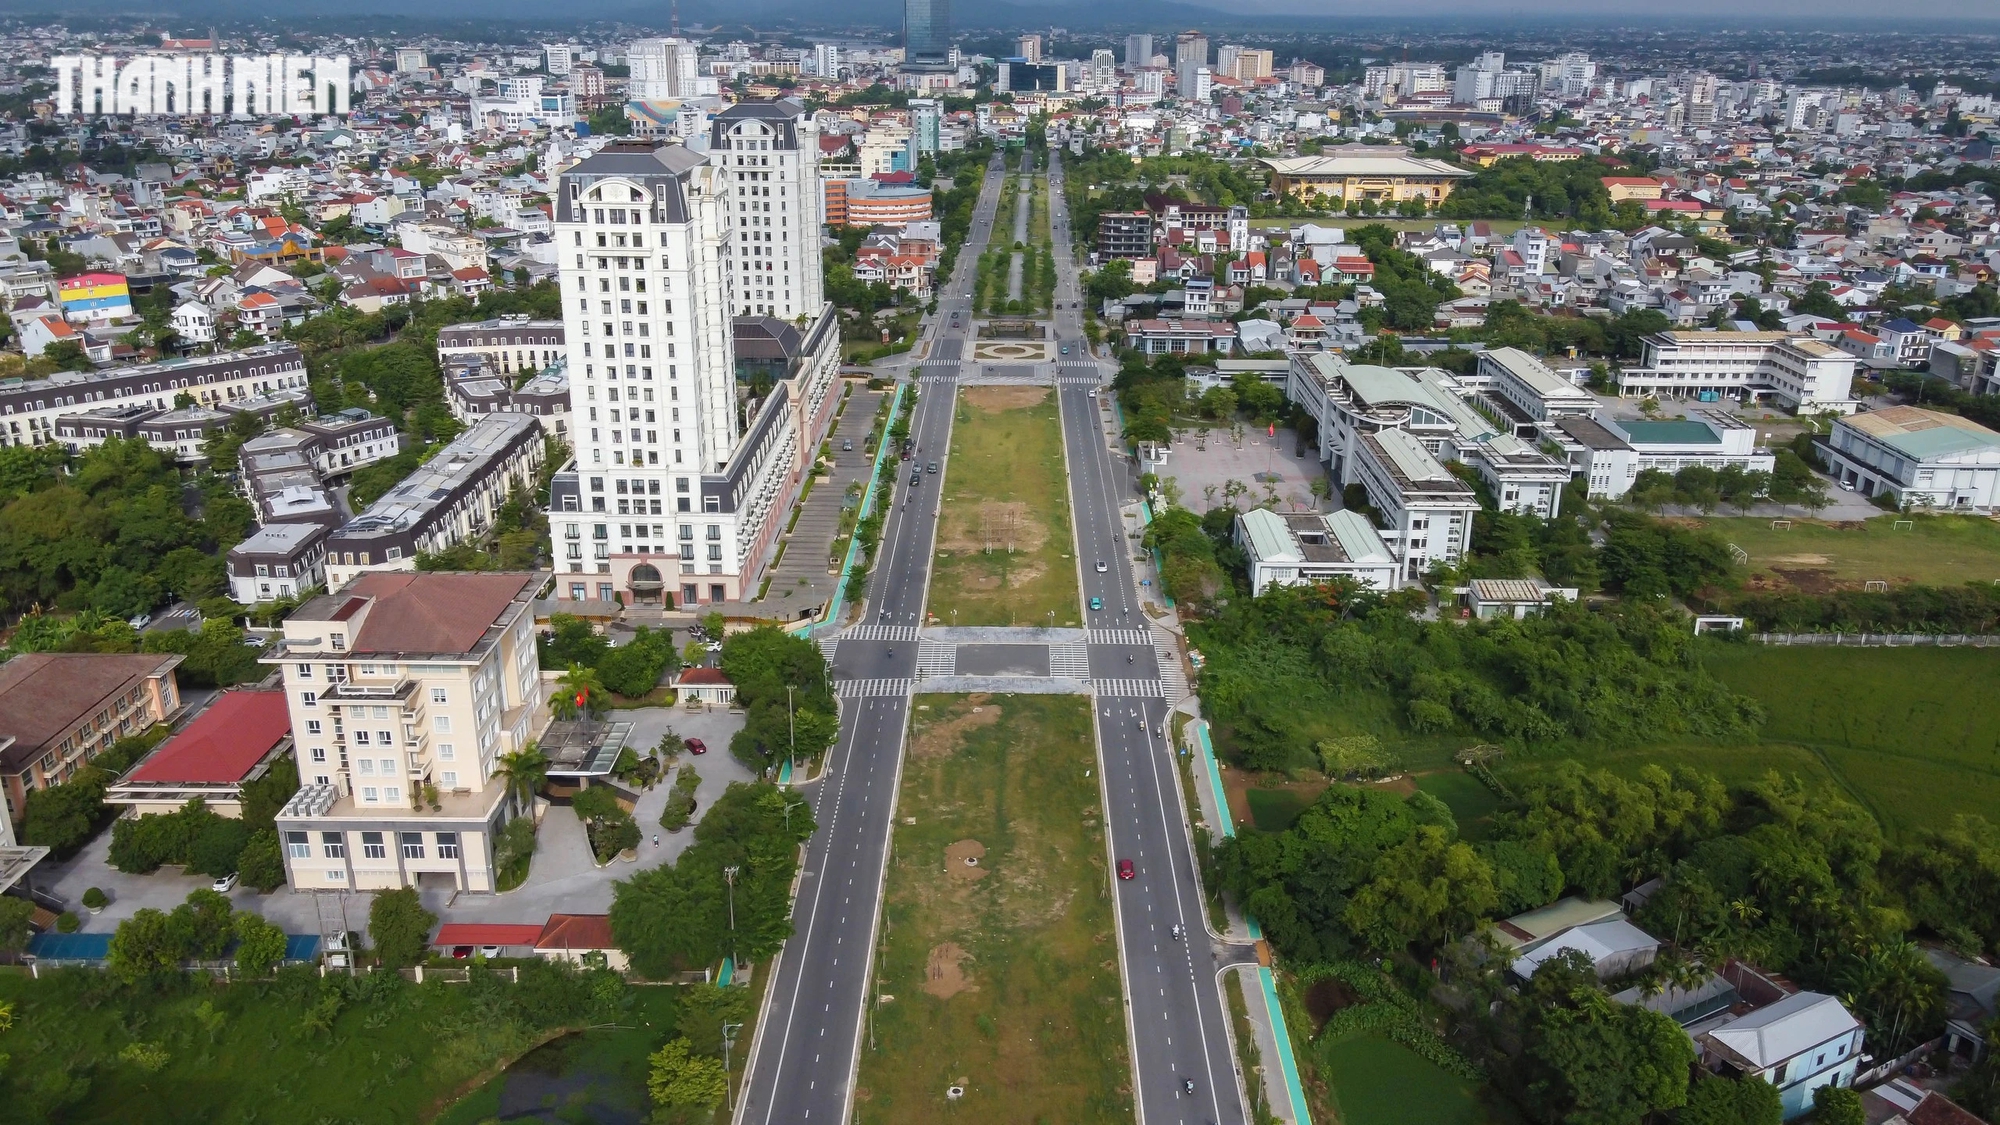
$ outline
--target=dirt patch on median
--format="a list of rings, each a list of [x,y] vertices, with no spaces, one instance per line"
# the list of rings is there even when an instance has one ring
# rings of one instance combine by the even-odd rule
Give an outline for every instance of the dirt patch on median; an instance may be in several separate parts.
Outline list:
[[[957,943],[945,942],[932,948],[928,953],[924,991],[941,999],[948,999],[961,992],[976,990],[964,970],[964,962],[970,960],[970,955]]]
[[[987,869],[983,864],[986,848],[977,840],[968,839],[958,841],[948,846],[945,851],[946,870],[949,877],[956,881],[975,881],[986,877]]]
[[[1031,408],[1048,400],[1050,388],[1033,386],[1003,386],[971,386],[961,390],[961,397],[967,404],[981,409],[993,411]]]
[[[910,753],[916,757],[933,757],[948,756],[959,743],[966,732],[996,723],[1000,720],[1002,709],[989,701],[990,697],[982,693],[966,697],[971,706],[951,718],[929,724],[916,733],[910,744]]]

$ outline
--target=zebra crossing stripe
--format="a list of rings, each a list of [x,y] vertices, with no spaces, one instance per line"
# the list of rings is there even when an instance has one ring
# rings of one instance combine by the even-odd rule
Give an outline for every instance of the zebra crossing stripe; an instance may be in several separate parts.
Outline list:
[[[1155,680],[1121,679],[1100,679],[1092,682],[1092,690],[1099,696],[1126,698],[1158,698],[1164,696],[1160,683]]]

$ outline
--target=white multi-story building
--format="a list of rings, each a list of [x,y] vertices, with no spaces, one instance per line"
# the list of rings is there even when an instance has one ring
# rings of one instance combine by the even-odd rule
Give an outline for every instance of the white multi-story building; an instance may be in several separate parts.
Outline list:
[[[735,279],[728,303],[740,315],[769,315],[796,321],[819,313],[824,300],[823,269],[820,242],[824,203],[818,176],[818,129],[813,115],[797,100],[785,99],[773,102],[739,102],[717,115],[711,125],[710,148],[713,161],[720,167],[733,202]]]
[[[1707,393],[1752,403],[1766,396],[1788,410],[1852,414],[1859,404],[1850,396],[1856,357],[1810,335],[1760,331],[1669,331],[1644,338],[1642,364],[1619,372],[1620,394],[1698,398]]]
[[[1960,416],[1906,406],[1892,406],[1837,421],[1828,446],[1832,472],[1842,485],[1870,497],[1887,493],[1903,506],[1937,509],[1993,511],[2000,506],[2000,434]]]
[[[616,142],[560,176],[555,225],[570,363],[571,435],[577,461],[554,481],[552,524],[560,597],[709,603],[738,599],[769,548],[779,511],[799,470],[800,433],[789,387],[766,397],[745,427],[739,426],[732,315],[735,293],[769,291],[782,269],[752,270],[760,284],[736,286],[743,261],[774,262],[777,256],[743,255],[735,237],[752,201],[787,204],[786,225],[757,226],[759,232],[797,231],[801,203],[776,149],[737,147],[738,141],[773,140],[767,120],[745,115],[736,122],[766,130],[766,135],[726,133],[731,145],[709,157],[677,144]],[[756,154],[756,166],[733,159]]]
[[[699,95],[698,47],[691,41],[679,38],[647,38],[633,41],[627,49],[627,62],[630,68],[628,95],[633,101],[675,101],[693,98]]]
[[[492,845],[500,830],[520,810],[499,770],[501,757],[523,747],[548,725],[548,692],[540,679],[532,608],[547,573],[374,572],[303,605],[283,622],[283,640],[262,659],[283,674],[302,787],[276,817],[290,883],[296,890],[366,890],[413,886],[484,893],[496,890]]]
[[[841,65],[841,50],[837,45],[822,43],[814,45],[812,60],[812,73],[816,76],[831,79],[838,78]]]
[[[562,76],[570,73],[576,61],[576,48],[572,45],[560,43],[543,44],[543,51],[546,69],[551,76]]]

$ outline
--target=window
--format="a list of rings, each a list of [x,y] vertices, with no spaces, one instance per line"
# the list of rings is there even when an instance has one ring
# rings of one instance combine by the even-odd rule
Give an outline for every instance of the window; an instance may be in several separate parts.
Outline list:
[[[309,663],[300,663],[295,666],[296,677],[302,680],[308,680],[312,679],[312,665]]]
[[[358,729],[353,732],[354,742],[359,745],[365,746],[370,744],[370,733],[365,730]],[[363,772],[370,772],[368,768],[370,764],[369,761],[364,759],[362,764],[363,766]]]
[[[442,859],[457,859],[459,855],[459,849],[458,834],[454,832],[438,832],[436,837],[438,857]]]
[[[433,716],[433,728],[436,733],[451,733],[451,723],[450,716],[443,715]]]
[[[322,832],[322,853],[324,857],[329,859],[344,858],[346,854],[344,838],[340,832]]]
[[[301,704],[306,707],[315,707],[317,704],[317,692],[301,692]]]
[[[369,786],[362,788],[362,796],[364,803],[376,803],[379,799],[379,793],[376,787]]]
[[[396,771],[396,764],[393,759],[385,758],[380,760],[380,771],[383,776],[393,776]]]
[[[447,702],[447,694],[446,689],[439,687],[433,687],[430,692],[430,701],[435,704],[443,704]]]
[[[288,831],[285,835],[288,855],[295,859],[305,859],[310,857],[310,845],[307,832],[299,831]]]
[[[311,719],[306,721],[306,730],[308,734],[317,735],[321,733],[321,721],[317,719]]]
[[[326,750],[322,747],[315,747],[310,750],[311,761],[322,764],[326,762],[327,758]]]
[[[339,882],[344,883],[346,880],[346,875],[343,869],[326,869],[324,872],[325,879],[330,882]]]
[[[458,775],[456,771],[446,770],[441,773],[442,784],[447,788],[456,788],[458,784]]]
[[[404,859],[423,859],[425,855],[425,848],[423,834],[419,832],[405,832],[400,834],[401,852]]]
[[[378,831],[362,832],[363,857],[371,859],[381,859],[386,858],[386,848],[384,838],[384,833]]]
[[[439,759],[443,761],[451,761],[455,759],[455,745],[451,743],[440,743],[437,748]]]
[[[399,803],[401,800],[400,788],[397,786],[385,786],[383,792],[383,801],[390,803]]]

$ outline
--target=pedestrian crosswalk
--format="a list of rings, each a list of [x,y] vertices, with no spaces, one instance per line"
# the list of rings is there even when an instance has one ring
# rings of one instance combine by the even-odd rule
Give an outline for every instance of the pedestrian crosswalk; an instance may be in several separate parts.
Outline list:
[[[1088,679],[1090,674],[1088,648],[1082,644],[1054,644],[1049,647],[1049,665],[1051,678]]]
[[[835,685],[836,695],[845,698],[890,697],[909,695],[912,689],[912,681],[904,678],[875,678],[837,681]]]
[[[952,644],[920,641],[917,674],[919,678],[936,677],[947,677],[956,675],[956,664],[957,646]]]
[[[834,663],[839,642],[838,637],[826,637],[819,639],[818,643],[824,659],[830,664]]]
[[[1097,679],[1092,682],[1092,690],[1097,696],[1121,698],[1161,698],[1163,693],[1159,681],[1147,679]]]
[[[1088,633],[1088,641],[1092,644],[1123,645],[1152,645],[1154,640],[1149,630],[1143,629],[1090,629]]]
[[[917,639],[917,627],[908,626],[857,625],[845,631],[838,639],[862,641],[913,641]]]
[[[1191,693],[1174,636],[1166,631],[1159,631],[1154,634],[1153,643],[1160,672],[1163,695],[1170,705],[1176,704]]]

